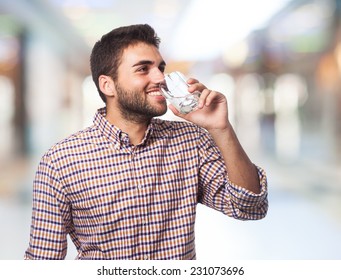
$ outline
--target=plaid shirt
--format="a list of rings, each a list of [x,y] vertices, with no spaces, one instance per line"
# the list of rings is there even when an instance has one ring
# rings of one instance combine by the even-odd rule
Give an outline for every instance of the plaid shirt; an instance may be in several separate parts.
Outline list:
[[[105,107],[97,112],[94,121],[94,125],[69,137],[51,148],[42,158],[34,179],[32,221],[29,247],[25,253],[25,259],[64,259],[67,252],[67,234],[69,234],[78,251],[77,259],[196,259],[194,229],[197,203],[201,203],[237,219],[246,220],[260,219],[265,216],[268,208],[266,175],[262,169],[258,168],[261,187],[261,194],[255,194],[230,182],[221,154],[208,133],[203,129],[191,123],[153,119],[142,142],[135,146],[131,145],[127,134],[109,123],[105,117]]]

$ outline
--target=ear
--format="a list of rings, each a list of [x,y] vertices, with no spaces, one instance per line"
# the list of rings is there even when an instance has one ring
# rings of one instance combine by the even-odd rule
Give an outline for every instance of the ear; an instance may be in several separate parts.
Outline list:
[[[99,87],[103,94],[109,97],[114,97],[116,93],[115,88],[114,82],[110,76],[102,75],[100,75],[99,78]]]

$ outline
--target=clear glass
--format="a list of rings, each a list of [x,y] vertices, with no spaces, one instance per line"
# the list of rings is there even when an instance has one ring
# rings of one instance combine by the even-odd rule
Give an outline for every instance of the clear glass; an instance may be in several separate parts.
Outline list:
[[[199,92],[191,93],[188,92],[188,88],[189,86],[186,82],[186,77],[181,73],[177,71],[165,75],[165,85],[161,85],[161,92],[164,97],[183,114],[186,114],[196,109],[198,105],[200,94]]]

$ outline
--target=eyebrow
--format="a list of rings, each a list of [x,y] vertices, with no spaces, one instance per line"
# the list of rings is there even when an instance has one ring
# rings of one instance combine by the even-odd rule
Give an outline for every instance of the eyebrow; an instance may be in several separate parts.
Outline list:
[[[150,65],[154,64],[154,62],[149,60],[142,60],[138,62],[133,65],[133,67],[144,65]],[[161,66],[166,66],[166,65],[165,61],[163,61],[158,65]]]

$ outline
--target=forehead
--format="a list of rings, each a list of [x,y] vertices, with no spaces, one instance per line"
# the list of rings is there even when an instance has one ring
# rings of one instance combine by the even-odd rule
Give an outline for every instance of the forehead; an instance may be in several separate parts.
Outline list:
[[[136,64],[137,62],[142,61],[150,61],[156,64],[159,64],[164,61],[159,51],[155,46],[144,43],[137,43],[126,48],[123,52],[122,56],[121,65],[132,66]]]

